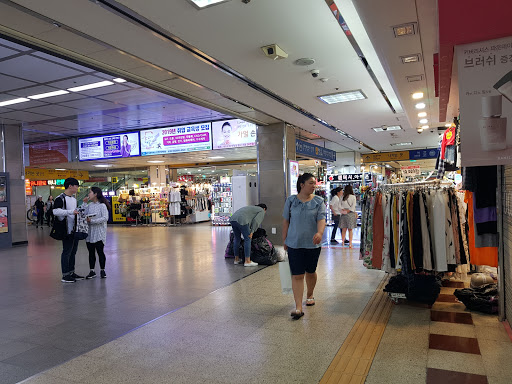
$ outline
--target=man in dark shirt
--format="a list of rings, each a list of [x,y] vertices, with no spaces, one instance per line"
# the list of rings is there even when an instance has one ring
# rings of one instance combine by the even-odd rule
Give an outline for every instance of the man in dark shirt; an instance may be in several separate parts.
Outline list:
[[[36,228],[40,227],[38,226],[40,225],[42,229],[43,227],[44,213],[45,204],[42,199],[42,195],[38,195],[36,201],[34,205],[37,211],[37,215]]]

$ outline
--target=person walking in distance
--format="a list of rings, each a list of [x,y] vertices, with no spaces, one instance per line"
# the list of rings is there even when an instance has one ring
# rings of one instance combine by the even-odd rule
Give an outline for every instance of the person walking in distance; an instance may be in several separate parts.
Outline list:
[[[342,195],[343,191],[341,187],[337,187],[332,191],[331,195],[331,200],[329,204],[331,210],[334,223],[331,235],[331,243],[338,244],[335,238],[339,224],[340,214],[341,214],[340,209],[340,199]]]
[[[54,204],[53,196],[51,195],[50,194],[46,203],[46,216],[47,224],[50,228],[51,225],[53,225],[54,216],[53,212]]]
[[[239,250],[242,234],[244,238],[244,253],[245,255],[244,266],[248,267],[257,266],[258,264],[251,261],[250,257],[251,253],[251,242],[253,234],[260,226],[264,218],[267,208],[266,204],[259,204],[255,206],[247,206],[239,209],[231,216],[230,221],[234,235],[233,249],[235,258],[234,264],[242,264],[239,255]]]
[[[89,261],[90,271],[86,278],[89,279],[96,277],[95,267],[96,259],[96,253],[97,251],[100,267],[100,278],[106,278],[105,266],[106,258],[104,251],[104,247],[106,239],[107,224],[111,207],[108,201],[103,195],[101,189],[97,187],[91,187],[88,196],[84,199],[84,203],[90,202],[85,209],[85,213],[89,227],[88,236],[86,240],[87,248],[89,252]]]
[[[74,229],[75,217],[79,213],[77,209],[77,202],[74,196],[77,192],[79,187],[79,183],[77,179],[73,178],[67,178],[64,182],[65,191],[55,199],[54,208],[53,212],[55,216],[55,220],[67,220],[67,236],[62,240],[63,246],[63,250],[61,256],[62,282],[67,283],[73,283],[77,280],[81,280],[85,277],[75,274],[75,256],[77,251],[79,240],[75,239],[73,232]]]
[[[343,192],[343,196],[340,202],[341,210],[341,215],[339,225],[342,229],[342,238],[345,239],[346,233],[348,229],[349,235],[349,248],[352,248],[353,236],[353,230],[357,225],[356,198],[354,194],[353,189],[351,185],[347,185]]]
[[[307,289],[306,306],[315,306],[314,291],[317,280],[316,270],[321,249],[321,243],[326,223],[326,207],[322,197],[315,196],[316,180],[313,174],[305,173],[298,178],[297,187],[298,194],[288,197],[285,203],[283,214],[283,229],[282,233],[285,251],[287,249],[292,279],[292,287],[296,309],[291,312],[292,319],[297,320],[304,315],[302,304],[304,289],[304,276],[306,281]]]
[[[45,204],[42,199],[42,195],[38,195],[35,203],[34,206],[37,212],[37,216],[36,227],[37,229],[40,225],[42,229],[43,228],[44,216],[45,208]]]

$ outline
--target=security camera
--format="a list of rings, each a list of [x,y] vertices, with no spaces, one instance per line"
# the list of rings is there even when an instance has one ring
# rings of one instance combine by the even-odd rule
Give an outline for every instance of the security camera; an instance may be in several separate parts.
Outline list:
[[[381,127],[383,131],[386,131],[388,128],[388,126],[386,125],[382,125]]]
[[[320,72],[319,70],[315,69],[313,70],[311,70],[311,74],[313,78],[317,78],[319,76]]]
[[[420,135],[423,131],[423,128],[419,127],[418,126],[417,131]]]

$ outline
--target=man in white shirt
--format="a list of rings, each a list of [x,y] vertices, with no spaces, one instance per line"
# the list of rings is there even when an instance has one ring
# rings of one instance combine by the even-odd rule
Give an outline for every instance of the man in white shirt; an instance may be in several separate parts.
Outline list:
[[[67,178],[64,183],[65,190],[63,194],[59,195],[55,200],[53,212],[56,220],[62,220],[67,219],[67,237],[62,240],[63,244],[63,250],[61,256],[62,279],[61,281],[65,283],[73,283],[77,280],[81,280],[85,277],[75,274],[75,256],[77,251],[79,240],[75,240],[73,233],[75,217],[78,213],[77,209],[77,202],[74,196],[78,192],[79,183],[77,179],[73,178]]]

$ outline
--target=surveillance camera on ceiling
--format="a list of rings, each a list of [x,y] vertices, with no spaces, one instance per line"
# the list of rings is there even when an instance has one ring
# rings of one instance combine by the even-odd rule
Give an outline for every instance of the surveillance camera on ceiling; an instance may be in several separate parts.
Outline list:
[[[382,125],[381,127],[383,131],[386,131],[388,128],[388,126],[386,125]]]
[[[262,47],[261,48],[267,57],[269,57],[275,60],[288,58],[288,54],[283,50],[276,44],[273,44]]]
[[[310,70],[312,71],[310,72],[313,78],[317,78],[319,76],[320,72],[318,69],[312,69],[314,70]]]

